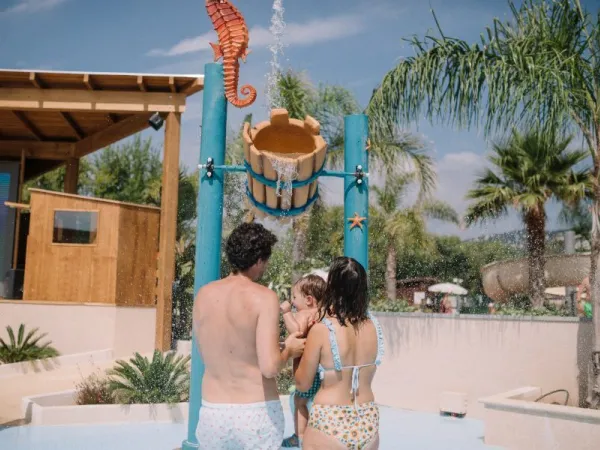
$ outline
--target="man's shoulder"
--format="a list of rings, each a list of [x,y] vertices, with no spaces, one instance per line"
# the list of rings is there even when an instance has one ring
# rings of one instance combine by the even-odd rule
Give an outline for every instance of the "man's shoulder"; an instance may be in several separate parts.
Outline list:
[[[258,302],[259,305],[264,306],[275,304],[279,304],[278,298],[276,293],[272,290],[266,287],[256,283],[251,284],[253,285],[248,286],[246,291],[248,298]]]

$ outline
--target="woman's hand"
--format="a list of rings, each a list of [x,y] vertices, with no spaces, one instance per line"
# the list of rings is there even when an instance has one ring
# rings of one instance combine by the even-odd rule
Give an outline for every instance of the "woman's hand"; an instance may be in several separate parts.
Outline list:
[[[301,334],[298,330],[297,332],[291,334],[286,338],[285,342],[285,346],[289,353],[290,358],[296,358],[301,357],[304,351],[305,344],[307,339],[300,338]]]

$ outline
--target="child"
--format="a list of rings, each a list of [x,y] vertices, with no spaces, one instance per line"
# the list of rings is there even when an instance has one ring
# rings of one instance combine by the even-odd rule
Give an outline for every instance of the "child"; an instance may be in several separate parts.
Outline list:
[[[286,328],[289,333],[300,331],[304,338],[312,325],[318,318],[318,305],[323,297],[326,287],[326,283],[324,279],[316,275],[307,275],[296,282],[292,289],[292,305],[288,301],[281,304],[281,310]],[[290,437],[283,440],[282,448],[301,447],[302,438],[307,427],[309,418],[308,403],[316,394],[320,386],[320,378],[316,373],[313,384],[308,392],[296,391],[294,397],[295,412],[294,417],[295,433]],[[299,364],[299,357],[293,361],[293,371],[295,372]],[[290,311],[293,304],[296,310],[295,314]]]

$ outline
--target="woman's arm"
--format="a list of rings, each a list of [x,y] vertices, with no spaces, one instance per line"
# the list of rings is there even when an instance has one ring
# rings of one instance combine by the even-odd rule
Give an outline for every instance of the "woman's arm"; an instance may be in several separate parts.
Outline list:
[[[305,349],[298,368],[295,373],[295,378],[296,388],[301,391],[308,391],[312,385],[320,361],[322,344],[327,333],[327,328],[321,324],[315,324],[310,330],[306,342]]]

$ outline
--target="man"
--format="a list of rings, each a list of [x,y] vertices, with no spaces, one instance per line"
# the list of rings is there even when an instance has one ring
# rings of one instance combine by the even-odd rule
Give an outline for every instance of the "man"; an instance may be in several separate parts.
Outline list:
[[[284,419],[275,378],[290,358],[300,357],[303,351],[305,342],[297,332],[287,338],[281,351],[279,344],[279,300],[273,291],[256,283],[264,273],[273,248],[278,239],[261,225],[254,223],[243,223],[232,232],[226,244],[226,253],[232,272],[227,278],[205,285],[198,293],[193,312],[195,335],[205,367],[202,389],[202,404],[197,431],[197,438],[201,449],[217,450],[222,449],[255,449],[268,450],[280,448],[284,431]]]

